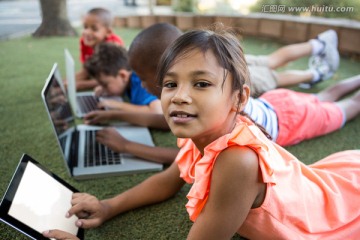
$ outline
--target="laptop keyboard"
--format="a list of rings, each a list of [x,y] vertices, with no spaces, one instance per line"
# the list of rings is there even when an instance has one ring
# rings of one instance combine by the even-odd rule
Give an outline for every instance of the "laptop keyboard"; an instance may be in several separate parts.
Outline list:
[[[86,113],[94,110],[97,109],[98,100],[97,99],[95,96],[90,95],[88,96],[77,96],[77,100],[79,104],[78,104],[80,108],[81,112]]]
[[[112,165],[116,164],[117,165],[122,163],[120,153],[117,153],[113,151],[106,146],[97,142],[96,139],[96,131],[87,131],[86,133],[85,156],[85,166],[97,166]]]

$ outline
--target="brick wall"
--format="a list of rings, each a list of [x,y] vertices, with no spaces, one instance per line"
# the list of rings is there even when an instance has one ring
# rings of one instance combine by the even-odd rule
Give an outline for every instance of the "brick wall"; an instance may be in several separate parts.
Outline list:
[[[309,39],[314,37],[319,33],[329,29],[333,29],[337,32],[339,39],[339,50],[342,55],[360,55],[360,22],[351,20],[339,19],[329,19],[310,17],[312,18],[284,15],[252,14],[244,16],[225,16],[203,15],[197,15],[186,13],[181,14],[167,15],[150,15],[136,16],[116,17],[114,23],[116,27],[145,28],[155,23],[162,22],[166,22],[175,25],[180,29],[184,31],[196,28],[203,28],[216,22],[221,22],[228,26],[234,27],[240,33],[245,36],[254,36],[263,37],[279,41],[287,44],[307,41]]]

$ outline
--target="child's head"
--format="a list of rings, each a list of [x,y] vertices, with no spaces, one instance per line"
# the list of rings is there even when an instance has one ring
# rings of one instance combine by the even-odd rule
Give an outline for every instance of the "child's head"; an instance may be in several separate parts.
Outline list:
[[[116,44],[112,43],[101,43],[96,47],[93,55],[85,62],[84,66],[88,73],[93,76],[109,95],[114,95],[118,96],[123,94],[128,84],[130,78],[131,70],[128,60],[128,55],[126,49]]]
[[[161,98],[162,105],[165,117],[175,135],[179,137],[198,138],[204,137],[205,141],[211,140],[229,132],[234,126],[236,114],[243,110],[249,97],[250,90],[247,84],[249,81],[249,76],[247,66],[240,43],[236,36],[225,30],[218,29],[213,31],[207,30],[198,30],[187,32],[176,40],[164,53],[159,63],[158,80],[162,87]]]
[[[83,28],[82,35],[85,45],[90,47],[94,47],[98,44],[104,41],[112,32],[111,26],[112,24],[112,17],[110,11],[103,8],[93,8],[87,12],[83,19]]]
[[[158,85],[158,81],[156,79],[156,72],[158,64],[162,55],[167,47],[179,37],[182,33],[178,28],[170,24],[166,23],[159,23],[151,26],[145,29],[138,34],[133,41],[129,49],[129,56],[130,64],[132,68],[140,78],[144,87],[151,93],[159,97],[160,95],[161,89]]]

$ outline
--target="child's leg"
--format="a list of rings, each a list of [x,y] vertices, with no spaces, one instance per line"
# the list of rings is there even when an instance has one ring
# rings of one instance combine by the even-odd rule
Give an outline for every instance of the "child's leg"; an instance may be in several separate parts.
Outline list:
[[[316,39],[312,39],[308,42],[312,45],[312,56],[309,60],[309,70],[313,71],[313,78],[310,82],[306,82],[299,84],[299,87],[307,89],[320,82],[328,79],[332,77],[337,70],[339,66],[340,57],[338,50],[338,42],[337,33],[333,30],[330,29],[318,35]]]
[[[322,61],[321,64],[319,62],[318,66],[305,70],[300,71],[298,70],[293,70],[281,72],[277,72],[276,77],[277,87],[286,87],[295,85],[300,84],[304,88],[310,88],[314,84],[326,78],[329,78],[334,72],[326,61]],[[310,42],[305,43],[290,45],[281,49],[270,55],[268,59],[268,63],[271,68],[280,63],[279,61],[283,60],[283,63],[287,63],[291,61],[306,55],[309,54],[307,51],[312,48]],[[280,53],[286,54],[287,51],[290,51],[287,55],[288,58],[280,57]],[[336,49],[333,50],[336,52]]]
[[[337,36],[336,32],[332,30],[329,30],[319,34],[316,39],[312,39],[306,42],[296,44],[292,44],[282,47],[269,55],[269,66],[271,69],[275,69],[279,67],[283,66],[290,62],[306,56],[317,55],[322,53],[326,50],[326,46],[331,46],[337,50]],[[331,65],[336,65],[335,63]],[[337,67],[332,67],[335,68]]]
[[[341,81],[325,89],[317,94],[318,99],[321,101],[325,101],[334,102],[336,101],[347,94],[348,94],[360,88],[360,75],[358,75]]]
[[[351,120],[353,119],[360,114],[360,89],[353,97],[336,102],[338,106],[340,106],[343,110],[346,117],[345,117],[346,122]]]
[[[278,136],[276,140],[277,143],[283,146],[287,146],[296,144],[302,141],[327,134],[341,128],[345,120],[344,111],[341,106],[332,102],[321,102],[315,95],[298,92],[287,89],[277,89],[263,94],[261,97],[271,104],[276,113],[278,121]]]
[[[291,70],[282,72],[278,72],[276,75],[277,87],[287,87],[292,86],[298,84],[307,84],[317,80],[321,78],[322,75],[326,73],[327,69],[321,72],[321,70],[315,69],[310,69],[306,70]],[[306,88],[305,85],[304,88]]]
[[[310,56],[312,52],[312,46],[309,42],[305,42],[303,43],[293,44],[282,47],[269,55],[269,66],[271,69],[275,69],[284,65],[285,65],[290,62],[306,56]]]
[[[276,76],[277,78],[277,86],[281,88],[282,87],[287,87],[301,83],[311,82],[314,76],[312,71],[304,70],[306,71],[294,70],[289,70],[291,71],[277,72]]]

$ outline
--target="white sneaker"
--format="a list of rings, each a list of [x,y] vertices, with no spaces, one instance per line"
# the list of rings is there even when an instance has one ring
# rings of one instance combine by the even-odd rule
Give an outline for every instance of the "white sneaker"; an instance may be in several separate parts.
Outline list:
[[[316,64],[319,60],[318,59],[319,57],[324,58],[329,65],[332,72],[336,72],[339,66],[340,58],[338,50],[338,39],[336,31],[335,31],[331,29],[321,33],[316,38],[325,45],[322,51],[317,55],[310,57],[309,62],[309,68],[317,68]]]
[[[323,56],[324,60],[328,63],[330,67],[330,71],[334,73],[335,72],[336,72],[339,66],[340,60],[339,52],[338,51],[337,47],[336,47],[332,45],[328,44],[326,45],[325,46]]]
[[[329,30],[328,30],[319,34],[317,37],[317,39],[324,43],[326,45],[331,45],[335,47],[336,49],[338,46],[338,39],[336,31],[335,31],[331,29]]]
[[[321,82],[330,78],[334,75],[335,72],[332,71],[330,66],[325,59],[318,56],[318,57],[313,59],[313,64],[311,69],[314,69],[319,75],[319,79],[313,81],[308,83],[302,83],[298,85],[301,88],[305,89],[309,89],[313,87],[315,85]]]

